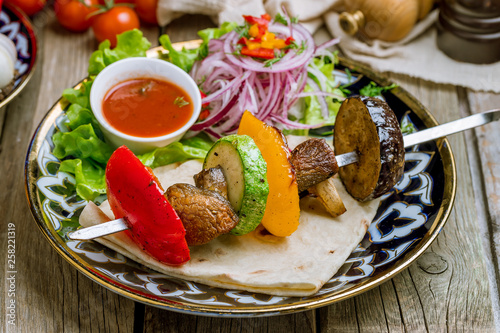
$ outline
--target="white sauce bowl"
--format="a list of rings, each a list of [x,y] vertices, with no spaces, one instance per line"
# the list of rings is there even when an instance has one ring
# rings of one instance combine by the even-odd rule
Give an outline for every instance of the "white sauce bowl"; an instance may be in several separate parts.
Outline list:
[[[96,118],[100,125],[107,142],[115,148],[124,144],[136,154],[142,154],[159,147],[163,147],[175,141],[179,141],[191,126],[195,123],[199,116],[201,109],[201,95],[198,87],[194,81],[188,74],[178,67],[164,60],[139,57],[120,60],[104,68],[96,77],[92,85],[90,96],[90,102],[91,108]],[[155,137],[137,137],[123,133],[111,126],[105,118],[103,114],[102,105],[105,97],[109,90],[119,83],[136,78],[148,78],[157,79],[170,82],[180,87],[190,96],[193,103],[193,114],[187,123],[178,130],[166,135]]]

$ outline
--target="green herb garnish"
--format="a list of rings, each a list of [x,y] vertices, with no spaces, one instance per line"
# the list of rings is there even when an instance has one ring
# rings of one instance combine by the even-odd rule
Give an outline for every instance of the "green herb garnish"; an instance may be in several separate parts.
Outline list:
[[[417,129],[413,123],[410,119],[408,115],[410,112],[411,111],[407,111],[401,120],[401,126],[400,124],[401,130],[403,135],[406,135],[411,134],[417,132]]]
[[[183,96],[179,96],[174,100],[174,104],[178,106],[180,108],[189,105],[190,103],[185,100]]]
[[[375,82],[371,81],[370,84],[367,85],[361,89],[360,90],[360,94],[364,96],[374,97],[379,96],[384,92],[392,89],[398,86],[398,85],[394,83],[388,86],[382,87],[383,86],[378,86]]]
[[[275,16],[274,21],[274,22],[284,24],[282,25],[288,26],[288,22],[284,16],[279,13]]]
[[[272,65],[277,62],[281,60],[282,56],[278,57],[264,61],[264,67],[268,67],[272,68]]]

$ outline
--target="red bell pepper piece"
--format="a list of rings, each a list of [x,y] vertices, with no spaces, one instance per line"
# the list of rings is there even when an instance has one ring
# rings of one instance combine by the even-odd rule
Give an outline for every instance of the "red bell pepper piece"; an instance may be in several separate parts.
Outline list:
[[[125,146],[121,146],[113,153],[108,162],[105,173],[108,199],[112,210],[116,218],[123,218],[129,228],[127,232],[136,243],[153,257],[164,263],[171,265],[180,265],[190,260],[190,254],[185,237],[185,228],[175,211],[165,197],[162,189],[151,169],[143,165],[141,161]]]
[[[269,14],[265,13],[266,14],[262,14],[261,17],[261,18],[266,20],[270,22],[271,20],[271,16]]]
[[[207,97],[207,96],[204,92],[200,90],[200,94],[202,99]],[[203,103],[202,105],[202,109],[204,109],[208,107],[210,103]]]
[[[248,15],[243,15],[243,17],[250,25],[257,24],[266,28],[266,30],[267,30],[269,22],[270,22],[270,16],[265,14],[260,17],[261,18]]]
[[[205,109],[201,111],[198,119],[200,121],[207,119],[210,114],[210,111],[207,109]]]
[[[289,36],[285,41],[286,46],[287,45],[291,45],[290,44],[295,41],[293,37]]]
[[[272,59],[275,57],[273,49],[259,48],[258,48],[251,50],[248,47],[244,46],[241,50],[241,54],[244,55],[253,57],[257,58],[268,59]]]

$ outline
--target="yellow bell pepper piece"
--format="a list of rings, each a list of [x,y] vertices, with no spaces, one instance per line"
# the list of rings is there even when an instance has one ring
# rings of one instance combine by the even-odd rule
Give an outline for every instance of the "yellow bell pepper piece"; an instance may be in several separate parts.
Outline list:
[[[261,47],[261,43],[249,41],[246,43],[246,47],[247,46],[249,50],[254,50]]]
[[[275,39],[273,44],[274,48],[279,49],[285,48],[287,46],[285,42],[285,40],[281,39]]]
[[[284,137],[280,131],[274,127],[268,125],[258,119],[249,112],[245,111],[240,123],[238,134],[246,134],[253,138],[267,164],[267,178],[269,186],[269,193],[263,218],[261,223],[270,233],[276,236],[285,237],[291,235],[298,227],[300,214],[298,189],[294,170],[289,161],[290,153]]]
[[[266,31],[264,35],[262,37],[262,41],[269,41],[271,42],[275,40],[275,34],[271,32],[267,31]]]
[[[275,34],[268,31],[266,31],[264,35],[262,37],[261,47],[264,48],[272,49],[274,48]]]
[[[259,36],[259,28],[257,24],[254,24],[249,28],[248,33],[250,36],[255,38]]]
[[[270,49],[274,49],[274,42],[268,41],[262,41],[261,43],[261,47],[263,48]]]

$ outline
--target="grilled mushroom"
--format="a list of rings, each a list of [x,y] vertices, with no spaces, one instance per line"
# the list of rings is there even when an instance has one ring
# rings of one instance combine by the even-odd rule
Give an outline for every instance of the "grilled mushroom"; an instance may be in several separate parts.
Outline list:
[[[227,199],[227,184],[221,167],[219,166],[213,168],[205,169],[198,173],[199,174],[194,175],[194,179],[196,187],[197,187],[217,192]]]
[[[227,233],[238,224],[238,216],[227,199],[218,193],[214,191],[198,188],[189,184],[174,184],[168,188],[165,194],[168,200],[181,219],[186,230],[186,240],[189,245],[200,245],[208,242],[222,234]]]
[[[326,142],[324,139],[312,138],[298,145],[292,152],[291,162],[293,165],[295,170],[299,192],[301,192],[329,178],[338,172],[339,168],[337,164],[333,150]]]

